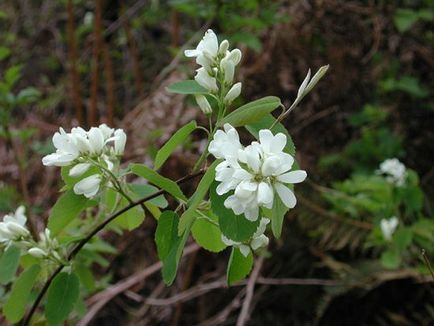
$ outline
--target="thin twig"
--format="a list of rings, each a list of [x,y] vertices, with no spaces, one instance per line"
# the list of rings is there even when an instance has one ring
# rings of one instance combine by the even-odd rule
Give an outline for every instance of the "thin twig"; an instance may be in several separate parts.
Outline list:
[[[249,318],[249,309],[252,301],[254,290],[255,284],[259,275],[260,270],[263,264],[264,258],[262,255],[256,262],[253,270],[249,278],[248,283],[246,289],[246,293],[240,314],[237,321],[237,326],[244,326],[247,322]]]
[[[422,249],[421,253],[426,265],[428,268],[430,272],[433,279],[434,281],[434,273],[431,267],[428,257],[427,258],[426,253],[424,249]]]
[[[72,260],[79,252],[84,246],[88,242],[100,231],[112,221],[127,211],[145,202],[155,198],[167,192],[163,188],[153,194],[149,195],[131,203],[110,216],[104,221],[98,225],[84,238],[77,244],[67,257],[68,262]],[[59,266],[48,279],[38,295],[27,316],[24,320],[23,325],[28,325],[32,317],[39,305],[48,288],[55,277],[61,272],[65,265],[59,265]],[[199,172],[183,177],[176,181],[177,184],[181,184],[189,181],[203,174],[204,174],[205,170],[200,170]]]

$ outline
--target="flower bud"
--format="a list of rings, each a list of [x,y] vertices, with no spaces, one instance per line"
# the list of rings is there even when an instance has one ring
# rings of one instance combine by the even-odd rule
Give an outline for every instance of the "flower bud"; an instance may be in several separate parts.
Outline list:
[[[198,84],[210,91],[213,92],[217,92],[218,90],[216,79],[210,76],[206,70],[205,68],[201,68],[197,70],[197,74],[194,78]]]
[[[195,98],[197,103],[201,109],[203,113],[208,114],[212,113],[212,109],[210,104],[204,95],[196,95]]]
[[[90,167],[92,165],[89,163],[78,163],[80,164],[76,164],[73,168],[70,169],[69,174],[70,177],[78,177],[85,173]]]
[[[229,44],[228,40],[223,40],[220,45],[219,47],[219,51],[218,51],[220,55],[224,55],[228,49],[229,48]]]
[[[122,129],[117,129],[114,133],[114,150],[116,155],[122,155],[124,152],[126,141],[127,137],[125,133]]]
[[[13,235],[18,236],[24,236],[22,237],[29,235],[29,231],[24,227],[17,223],[13,222],[7,222],[6,224],[7,228]]]
[[[233,100],[239,96],[241,92],[242,84],[243,83],[239,82],[235,84],[234,84],[228,92],[225,97],[224,100],[225,103],[230,104]]]
[[[85,178],[75,184],[73,190],[75,194],[81,195],[81,194],[88,198],[95,196],[99,189],[100,184],[101,180],[101,176],[96,174]]]
[[[233,62],[226,57],[227,58],[222,59],[220,65],[222,72],[223,70],[224,76],[224,80],[226,84],[232,84],[234,76],[235,68],[235,66]]]
[[[238,49],[232,49],[234,50],[230,51],[229,55],[227,56],[229,60],[230,60],[236,65],[241,61],[242,55],[241,51]]]
[[[90,146],[93,153],[97,153],[101,152],[101,151],[104,146],[104,137],[103,133],[100,128],[93,127],[89,130],[88,135],[88,137]]]
[[[47,256],[47,253],[43,250],[39,248],[34,247],[29,249],[28,252],[31,256],[38,258],[42,258]]]

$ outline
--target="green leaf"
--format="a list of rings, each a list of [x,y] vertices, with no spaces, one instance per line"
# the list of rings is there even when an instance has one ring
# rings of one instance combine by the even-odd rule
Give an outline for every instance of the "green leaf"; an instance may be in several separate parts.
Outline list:
[[[241,242],[248,240],[256,231],[259,225],[259,220],[252,222],[246,219],[243,214],[239,215],[235,215],[231,209],[227,209],[224,205],[224,202],[230,194],[226,194],[221,196],[216,193],[217,182],[214,182],[211,186],[210,191],[211,207],[214,214],[218,216],[219,223],[221,232],[228,238],[234,241]]]
[[[397,230],[393,236],[393,241],[396,245],[399,251],[404,251],[411,244],[413,236],[412,231],[410,228],[401,228]]]
[[[419,20],[419,16],[418,12],[410,9],[398,9],[394,17],[394,22],[395,26],[400,33],[404,32],[410,29],[413,25],[415,23]]]
[[[0,46],[0,61],[6,59],[8,56],[9,58],[10,53],[11,53],[10,49],[6,47]]]
[[[21,70],[22,66],[20,65],[14,65],[6,70],[4,77],[4,79],[9,88],[12,88],[19,79],[21,76]]]
[[[155,236],[159,256],[163,263],[162,274],[164,282],[168,285],[172,284],[176,274],[181,256],[190,231],[191,224],[187,228],[182,236],[178,236],[177,232],[178,228],[179,218],[177,214],[171,211],[167,211],[162,213],[158,222],[157,230]]]
[[[168,92],[182,94],[205,94],[209,93],[209,91],[203,87],[198,84],[195,80],[185,80],[187,81],[182,81],[174,83],[165,88]]]
[[[162,176],[156,172],[145,165],[141,164],[130,164],[130,168],[133,173],[147,180],[157,186],[163,189],[176,198],[180,199],[183,201],[187,201],[187,199],[179,187],[176,182]]]
[[[252,102],[246,104],[235,110],[219,121],[218,126],[220,127],[227,123],[228,123],[235,127],[242,126],[249,124],[252,124],[261,120],[265,116],[281,105],[281,101],[278,97],[268,96]]]
[[[133,196],[135,200],[149,196],[157,192],[158,188],[148,184],[129,184],[129,187],[134,194],[134,196]],[[161,195],[148,201],[145,203],[151,203],[156,206],[162,208],[166,208],[168,204],[167,200],[165,199],[164,195]]]
[[[87,207],[89,203],[89,199],[85,197],[80,195],[76,195],[73,190],[69,190],[61,196],[53,207],[50,214],[48,222],[48,227],[54,236],[59,233],[70,223],[79,216],[82,211]]]
[[[398,250],[395,248],[393,248],[386,251],[382,254],[380,259],[382,264],[385,268],[394,269],[398,268],[400,264],[401,260],[400,254]]]
[[[49,324],[55,325],[59,325],[68,318],[69,313],[73,310],[74,306],[78,299],[79,295],[79,278],[73,273],[62,272],[56,276],[48,289],[47,297],[47,301],[45,309],[45,315]]]
[[[22,272],[14,284],[9,297],[4,306],[3,312],[9,322],[16,323],[21,320],[25,313],[25,308],[30,296],[31,291],[37,279],[37,277],[41,269],[39,265],[32,265],[31,267]]]
[[[277,194],[274,196],[274,200],[272,210],[271,224],[272,228],[273,235],[277,238],[280,238],[282,229],[283,222],[285,215],[289,208],[285,206],[279,196]]]
[[[200,218],[195,221],[192,227],[192,235],[195,240],[200,246],[209,251],[217,253],[221,251],[226,248],[226,246],[221,239],[222,234],[219,228],[216,224],[218,223],[218,218],[211,212],[207,212],[207,218]]]
[[[165,144],[157,153],[155,160],[154,169],[159,169],[164,163],[176,148],[179,145],[184,142],[187,137],[197,128],[196,121],[192,121],[187,124],[177,131]]]
[[[17,104],[22,105],[29,104],[35,101],[39,98],[41,94],[37,89],[32,87],[28,87],[20,91],[17,96]]]
[[[178,230],[179,235],[183,234],[187,227],[191,225],[197,215],[196,210],[201,203],[208,191],[214,179],[215,175],[215,168],[220,161],[216,160],[212,164],[208,169],[204,175],[199,183],[195,192],[192,196],[188,202],[188,208],[182,215],[180,219]]]
[[[20,256],[20,249],[11,245],[0,257],[0,284],[6,284],[10,282],[14,277],[19,264]]]
[[[232,284],[245,278],[250,272],[252,268],[253,264],[253,256],[251,251],[247,257],[244,257],[238,248],[233,247],[232,250],[231,255],[229,259],[227,271],[227,279],[228,285],[232,285]]]
[[[270,114],[267,114],[258,121],[245,126],[248,131],[257,139],[259,139],[259,131],[262,129],[268,129],[272,126],[276,119]],[[276,123],[272,129],[273,134],[282,133],[286,135],[287,139],[287,143],[284,149],[285,152],[294,156],[295,154],[295,147],[291,137],[285,127],[280,123]]]
[[[160,260],[164,261],[164,260],[168,255],[171,249],[179,238],[177,232],[179,220],[179,216],[175,212],[171,211],[164,211],[159,218],[157,228],[155,234],[155,241],[157,246],[157,250]]]
[[[118,225],[124,229],[126,229],[130,231],[136,228],[142,224],[145,218],[145,214],[140,206],[136,206],[128,210],[116,218],[112,223]],[[123,198],[122,198],[121,202],[120,207],[124,207],[130,204],[129,203],[129,202]]]

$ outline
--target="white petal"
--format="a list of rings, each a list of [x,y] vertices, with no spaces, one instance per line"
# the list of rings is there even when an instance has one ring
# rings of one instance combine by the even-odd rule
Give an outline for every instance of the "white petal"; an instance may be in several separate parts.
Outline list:
[[[92,165],[89,163],[78,163],[80,164],[76,164],[73,168],[71,168],[69,172],[69,176],[74,177],[78,177],[85,173],[90,167]]]
[[[82,194],[86,197],[89,198],[95,196],[99,189],[101,178],[99,175],[92,175],[90,176],[85,178],[75,184],[73,189],[75,193],[79,195]]]
[[[239,247],[239,249],[243,256],[246,257],[250,254],[250,250],[249,246],[242,244]]]
[[[195,57],[201,54],[202,52],[195,49],[191,49],[193,50],[186,50],[184,51],[184,55],[187,57]]]
[[[247,206],[244,213],[247,220],[251,221],[255,221],[258,219],[259,215],[259,208],[256,204],[255,206],[253,203],[248,207]]]
[[[273,140],[271,144],[271,148],[270,148],[273,153],[277,153],[282,151],[284,148],[287,142],[287,138],[285,134],[281,133],[279,133],[275,135]]]
[[[253,239],[250,244],[253,250],[256,250],[262,247],[264,247],[268,246],[269,242],[269,238],[263,234],[258,237]]]
[[[282,201],[287,207],[291,208],[295,207],[296,203],[296,198],[294,194],[289,188],[282,184],[283,183],[275,182],[274,186],[278,194]]]
[[[263,164],[261,168],[262,174],[264,176],[268,176],[277,175],[277,172],[281,164],[281,161],[279,157],[275,155],[274,155],[265,159]]]
[[[88,135],[89,143],[91,147],[92,152],[97,153],[99,153],[102,149],[104,145],[104,136],[102,132],[99,128],[93,127],[89,130]]]
[[[126,143],[127,137],[123,129],[117,129],[114,133],[115,140],[114,142],[114,146],[115,154],[120,155],[122,155],[124,152],[125,147]]]
[[[265,182],[261,182],[258,187],[257,198],[258,205],[261,205],[271,203],[273,202],[273,190],[269,184]]]
[[[306,179],[307,175],[306,171],[302,170],[297,170],[295,171],[287,172],[287,173],[280,175],[277,178],[277,180],[283,183],[292,183],[290,184],[300,183],[304,181]]]

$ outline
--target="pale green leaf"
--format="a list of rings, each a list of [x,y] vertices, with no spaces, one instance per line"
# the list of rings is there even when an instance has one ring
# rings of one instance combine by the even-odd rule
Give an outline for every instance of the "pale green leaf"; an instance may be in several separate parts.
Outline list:
[[[155,164],[154,168],[159,169],[169,157],[178,145],[182,144],[189,135],[197,128],[196,121],[192,121],[187,124],[178,130],[165,144],[157,153],[155,160]]]
[[[20,256],[20,249],[11,245],[0,257],[0,284],[6,284],[10,282],[14,277],[19,264]]]
[[[166,87],[167,91],[172,93],[185,94],[205,94],[209,93],[209,91],[203,87],[198,84],[195,80],[188,80],[184,81],[176,82]]]
[[[207,218],[200,218],[195,221],[191,229],[193,237],[198,244],[205,249],[213,252],[217,253],[221,251],[227,247],[223,242],[221,238],[222,234],[218,226],[218,218],[211,212],[204,212],[207,216]]]
[[[250,272],[252,268],[253,264],[253,256],[251,251],[247,257],[244,257],[238,248],[233,247],[232,250],[231,255],[229,259],[227,270],[227,281],[229,285],[230,285],[245,278]]]

